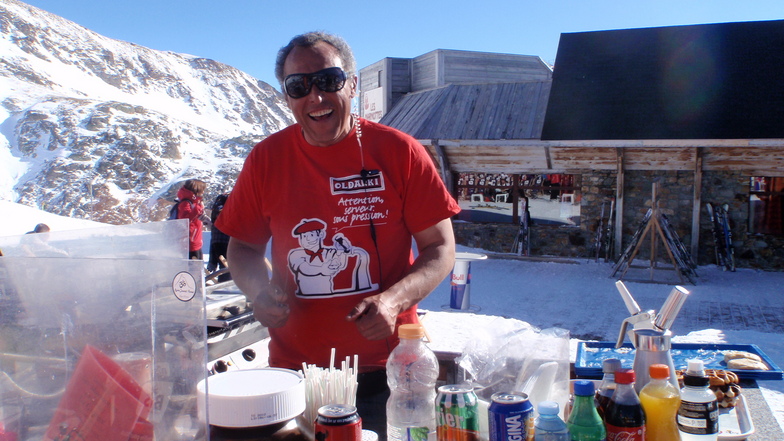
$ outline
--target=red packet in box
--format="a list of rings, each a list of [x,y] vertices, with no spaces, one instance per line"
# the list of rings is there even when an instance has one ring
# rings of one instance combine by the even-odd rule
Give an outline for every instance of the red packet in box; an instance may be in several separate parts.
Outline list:
[[[151,409],[152,399],[133,378],[127,371],[106,355],[87,344],[69,381],[44,438],[51,441],[70,440],[99,441],[127,441],[133,434],[135,440],[153,439],[151,431],[143,430],[144,435],[140,437],[139,429],[151,425],[147,420]]]

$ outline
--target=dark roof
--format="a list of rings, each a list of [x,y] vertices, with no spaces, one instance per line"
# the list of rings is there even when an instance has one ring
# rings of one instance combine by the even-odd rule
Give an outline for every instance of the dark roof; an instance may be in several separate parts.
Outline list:
[[[642,139],[729,139],[784,138],[784,21],[730,23],[562,34],[555,63],[552,88],[542,134],[542,140]]]
[[[418,139],[536,139],[540,137],[551,81],[538,82],[458,85],[448,85],[444,87],[405,95],[395,104],[394,108],[383,117],[380,122],[403,131]]]

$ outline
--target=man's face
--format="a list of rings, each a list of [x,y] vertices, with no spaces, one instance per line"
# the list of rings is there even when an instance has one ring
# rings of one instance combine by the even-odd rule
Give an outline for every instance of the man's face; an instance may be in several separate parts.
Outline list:
[[[321,249],[322,239],[324,235],[323,230],[315,230],[309,232],[301,233],[299,236],[299,241],[300,245],[304,248],[313,251],[317,251],[320,247]]]
[[[286,95],[287,102],[297,122],[301,125],[306,141],[314,146],[325,147],[336,143],[343,139],[351,131],[351,99],[355,96],[357,78],[347,78],[344,88],[336,92],[324,92],[314,85],[307,96],[296,99]],[[320,42],[312,47],[295,47],[289,54],[284,64],[284,78],[290,74],[303,73],[313,73],[331,67],[344,67],[335,48],[324,42]]]

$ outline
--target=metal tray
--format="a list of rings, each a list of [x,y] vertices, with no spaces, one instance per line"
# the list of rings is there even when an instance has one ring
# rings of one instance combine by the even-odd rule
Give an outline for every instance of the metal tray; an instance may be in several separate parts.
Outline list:
[[[718,441],[740,441],[744,440],[753,434],[755,430],[749,410],[746,404],[745,398],[741,392],[740,398],[734,408],[726,409],[720,409],[719,424],[719,428]]]
[[[746,439],[754,433],[755,429],[752,418],[742,391],[735,408],[720,408],[718,441],[742,441]],[[573,387],[575,380],[570,380],[570,394],[573,393]],[[600,386],[600,381],[596,380],[592,380],[596,389]]]
[[[697,358],[703,360],[705,367],[712,369],[728,369],[723,359],[725,351],[745,351],[759,355],[771,370],[732,370],[742,379],[765,380],[781,380],[784,376],[784,372],[756,345],[738,344],[672,343],[671,355],[676,369],[686,369],[689,359]],[[635,350],[630,343],[626,343],[620,348],[615,348],[615,342],[604,341],[600,342],[578,342],[577,353],[575,363],[575,374],[582,378],[602,378],[601,366],[604,360],[610,358],[619,358],[624,367],[631,368],[633,364]]]

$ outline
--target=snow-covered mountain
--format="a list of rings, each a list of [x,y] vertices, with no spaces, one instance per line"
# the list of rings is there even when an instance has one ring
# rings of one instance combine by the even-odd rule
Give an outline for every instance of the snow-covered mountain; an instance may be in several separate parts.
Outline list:
[[[135,44],[107,38],[63,18],[15,0],[0,0],[0,198],[26,204],[57,214],[115,224],[163,219],[180,183],[187,178],[200,178],[209,184],[206,200],[231,187],[247,153],[257,141],[294,121],[281,95],[271,86],[223,63],[195,56],[153,50]]]

